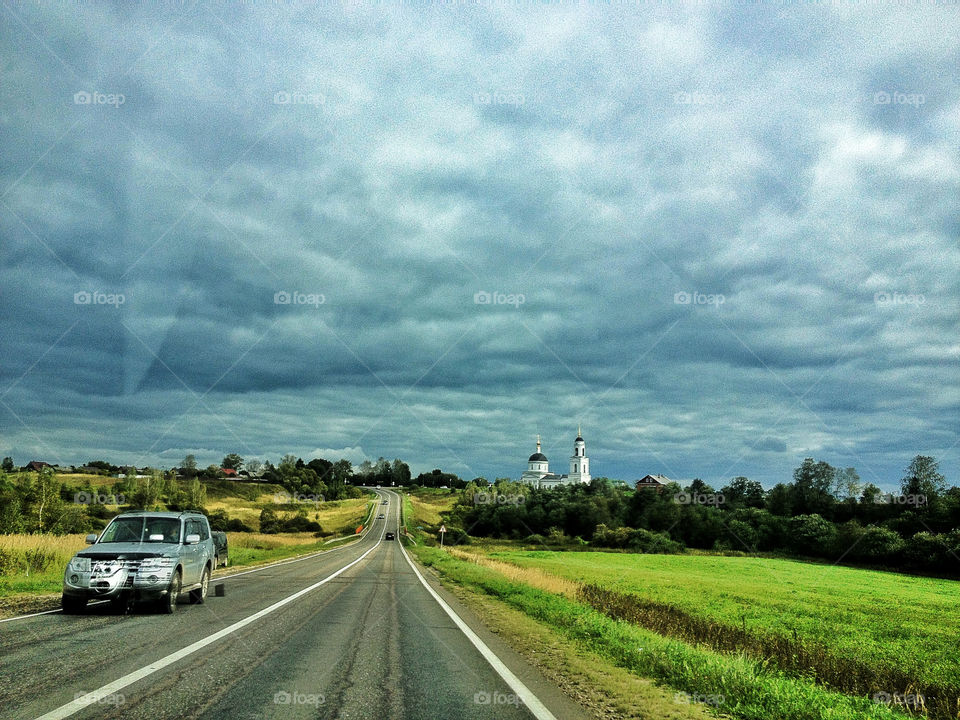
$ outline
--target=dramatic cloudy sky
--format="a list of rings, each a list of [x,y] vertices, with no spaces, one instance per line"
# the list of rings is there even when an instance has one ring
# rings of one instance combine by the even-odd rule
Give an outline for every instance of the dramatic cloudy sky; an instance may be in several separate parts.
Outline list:
[[[502,3],[186,4],[4,3],[0,18],[0,455],[73,464],[97,458],[170,467],[192,452],[204,465],[234,451],[246,457],[404,458],[416,472],[438,467],[469,477],[519,476],[539,432],[554,470],[565,471],[579,422],[596,475],[632,480],[649,472],[717,484],[741,473],[771,486],[809,456],[858,470],[863,478],[891,488],[914,454],[934,455],[952,484],[958,480],[960,265],[960,5],[944,3],[656,3],[635,5]]]

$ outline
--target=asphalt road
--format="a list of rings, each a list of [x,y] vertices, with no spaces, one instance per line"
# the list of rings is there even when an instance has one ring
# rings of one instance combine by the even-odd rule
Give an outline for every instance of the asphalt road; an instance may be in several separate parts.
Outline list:
[[[314,556],[220,579],[225,584],[225,597],[210,596],[204,605],[181,604],[171,617],[140,608],[127,615],[114,614],[106,604],[89,607],[86,615],[47,614],[0,623],[0,718],[229,718],[235,720],[270,718],[403,718],[435,720],[450,718],[551,718],[575,720],[589,716],[476,621],[473,616],[425,574],[418,574],[397,541],[383,541],[385,530],[397,531],[399,512],[397,495],[384,489],[386,520],[376,521],[361,541]]]

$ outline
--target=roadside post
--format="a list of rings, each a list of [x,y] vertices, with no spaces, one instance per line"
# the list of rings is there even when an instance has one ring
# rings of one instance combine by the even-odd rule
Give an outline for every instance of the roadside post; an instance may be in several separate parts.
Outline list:
[[[442,524],[439,530],[439,531],[441,538],[441,548],[443,547],[444,541],[444,536],[447,531],[444,524]]]

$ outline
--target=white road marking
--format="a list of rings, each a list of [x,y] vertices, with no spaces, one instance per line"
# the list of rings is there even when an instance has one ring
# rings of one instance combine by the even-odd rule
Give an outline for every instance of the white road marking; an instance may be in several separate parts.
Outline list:
[[[399,546],[406,560],[422,584],[455,624],[459,628],[491,666],[522,701],[526,707],[537,720],[558,720],[539,699],[503,662],[432,588],[416,567],[400,542]]]
[[[256,621],[330,581],[361,561],[378,547],[381,541],[379,539],[376,544],[356,559],[325,578],[261,610],[256,613],[186,647],[122,677],[57,708],[41,716],[36,720],[60,720],[95,705],[102,700],[138,681],[145,678]]]

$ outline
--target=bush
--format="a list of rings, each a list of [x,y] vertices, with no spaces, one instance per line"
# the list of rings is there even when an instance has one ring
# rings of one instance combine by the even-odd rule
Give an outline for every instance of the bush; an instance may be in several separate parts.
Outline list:
[[[883,527],[871,526],[866,529],[860,542],[852,551],[855,557],[869,562],[890,563],[895,563],[904,547],[904,540],[895,532]]]
[[[948,547],[943,535],[938,535],[928,532],[918,532],[905,542],[903,555],[908,565],[915,568],[928,569],[937,568],[943,565],[948,557]]]
[[[800,515],[790,518],[789,527],[791,548],[796,552],[807,555],[822,556],[829,555],[835,546],[837,528],[833,523],[816,514]]]
[[[24,551],[23,555],[28,571],[34,573],[39,573],[47,570],[58,562],[58,556],[56,552],[39,548],[35,548]]]
[[[447,531],[445,535],[444,544],[447,545],[466,545],[470,544],[470,537],[465,531],[460,528],[454,527],[447,527]]]
[[[680,543],[673,540],[665,533],[658,533],[642,529],[636,529],[631,532],[628,547],[632,550],[643,553],[660,554],[670,554],[679,553],[684,550],[684,546]]]

